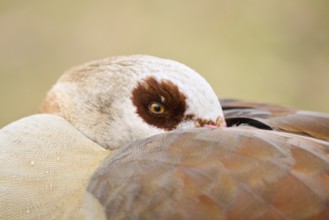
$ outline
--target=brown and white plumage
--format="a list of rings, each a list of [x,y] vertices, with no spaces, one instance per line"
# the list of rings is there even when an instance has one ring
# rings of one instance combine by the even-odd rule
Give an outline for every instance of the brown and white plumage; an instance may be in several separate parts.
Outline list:
[[[280,219],[329,219],[329,143],[325,140],[329,139],[329,115],[314,113],[307,113],[300,115],[292,109],[278,106],[227,100],[222,100],[222,105],[230,127],[217,129],[196,129],[179,132],[176,131],[145,139],[127,146],[105,162],[94,174],[88,186],[88,198],[98,198],[89,202],[87,206],[104,207],[103,215],[110,219],[138,218],[147,219]],[[266,120],[261,115],[267,115]]]
[[[134,140],[171,130],[193,127],[205,124],[221,125],[224,123],[222,110],[214,92],[206,80],[193,70],[182,64],[174,61],[143,55],[134,55],[109,58],[88,63],[74,68],[64,73],[48,94],[42,106],[42,112],[59,115],[67,120],[85,135],[107,149],[116,149]],[[149,111],[149,106],[152,102],[166,106],[166,111],[162,114],[154,114]]]
[[[222,110],[214,92],[207,82],[195,71],[184,65],[174,61],[148,56],[137,55],[130,56],[110,58],[85,64],[72,69],[64,73],[48,94],[41,108],[43,113],[49,113],[30,116],[14,122],[0,130],[0,219],[80,219],[85,216],[85,212],[83,198],[91,176],[104,159],[112,154],[116,149],[120,148],[133,141],[172,130],[204,126],[220,126],[225,123]]]
[[[207,82],[194,71],[183,65],[173,61],[147,56],[129,56],[106,59],[89,63],[72,69],[64,74],[49,92],[42,106],[42,111],[46,113],[32,116],[16,121],[0,130],[0,219],[157,219],[326,219],[329,215],[329,115],[299,111],[291,108],[232,100],[221,100],[223,112],[215,94]],[[228,127],[225,128],[224,114]]]

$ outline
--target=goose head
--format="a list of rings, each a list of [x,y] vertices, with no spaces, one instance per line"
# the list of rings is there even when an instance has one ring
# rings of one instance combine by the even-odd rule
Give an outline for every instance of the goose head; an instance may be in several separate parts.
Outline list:
[[[135,55],[110,58],[92,62],[76,67],[64,73],[48,93],[40,109],[44,113],[55,114],[64,118],[86,136],[106,149],[117,149],[133,141],[153,135],[178,129],[200,127],[216,127],[225,126],[225,122],[222,109],[215,93],[206,80],[195,71],[188,67],[175,61],[144,55]]]

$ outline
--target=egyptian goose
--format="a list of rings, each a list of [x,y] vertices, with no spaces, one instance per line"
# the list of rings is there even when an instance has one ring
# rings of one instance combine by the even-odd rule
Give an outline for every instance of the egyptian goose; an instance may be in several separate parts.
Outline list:
[[[148,56],[127,56],[96,61],[72,69],[64,74],[49,92],[42,107],[43,114],[31,116],[15,122],[0,130],[0,219],[204,219],[327,219],[329,215],[329,116],[325,114],[297,111],[291,108],[230,100],[221,100],[223,112],[214,92],[205,80],[193,70],[176,62]]]

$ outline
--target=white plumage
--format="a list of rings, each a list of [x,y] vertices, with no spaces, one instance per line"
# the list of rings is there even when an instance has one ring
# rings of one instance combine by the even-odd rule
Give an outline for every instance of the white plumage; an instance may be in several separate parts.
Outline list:
[[[27,117],[17,121],[1,129],[0,136],[0,141],[1,145],[0,150],[0,211],[0,219],[81,219],[83,215],[83,199],[85,188],[88,184],[90,176],[103,160],[113,152],[106,150],[84,136],[69,123],[59,116],[40,114]]]

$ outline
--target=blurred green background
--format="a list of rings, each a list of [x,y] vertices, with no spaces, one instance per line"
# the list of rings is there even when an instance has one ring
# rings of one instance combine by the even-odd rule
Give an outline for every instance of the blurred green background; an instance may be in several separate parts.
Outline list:
[[[8,0],[0,0],[0,127],[23,116],[36,113],[41,102],[47,91],[64,70],[84,62],[115,55],[136,54],[148,54],[180,61],[197,70],[211,83],[220,97],[228,97],[294,106],[303,109],[329,113],[329,0],[278,0],[274,1],[254,0],[249,1],[239,0],[235,1],[213,0],[168,0],[164,1],[146,0],[95,1],[77,0],[66,1],[60,0],[54,1],[32,0],[28,1]]]

